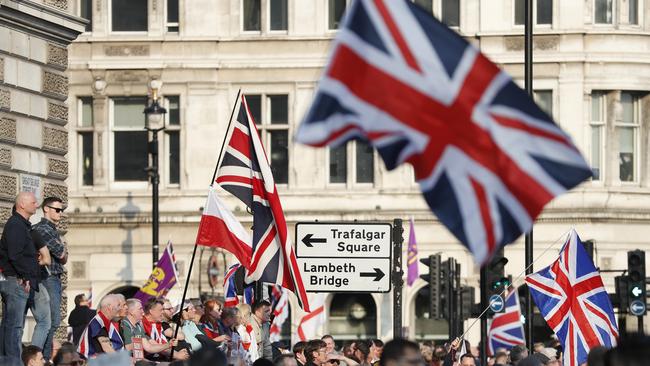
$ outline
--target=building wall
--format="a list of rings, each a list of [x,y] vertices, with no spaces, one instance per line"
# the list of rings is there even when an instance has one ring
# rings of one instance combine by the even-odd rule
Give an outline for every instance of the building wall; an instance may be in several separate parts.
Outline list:
[[[92,289],[95,299],[124,284],[143,285],[151,266],[151,187],[145,182],[117,182],[112,178],[115,159],[111,98],[122,96],[145,96],[150,79],[163,80],[162,95],[180,95],[180,183],[161,182],[161,239],[173,241],[182,268],[181,281],[185,280],[200,214],[238,88],[247,94],[288,94],[288,133],[291,137],[310,102],[336,30],[328,30],[328,1],[288,1],[287,31],[270,31],[269,0],[262,0],[261,31],[243,31],[243,1],[179,1],[179,33],[168,33],[165,25],[166,1],[148,0],[148,30],[141,32],[119,33],[111,32],[110,0],[93,2],[93,32],[83,33],[70,49],[69,177],[70,265],[73,274],[69,290],[70,295]],[[648,92],[650,73],[647,30],[650,26],[650,7],[645,0],[638,1],[638,25],[629,24],[628,1],[615,0],[611,24],[597,24],[593,1],[565,2],[554,0],[551,23],[536,25],[534,89],[552,91],[550,112],[589,160],[593,162],[592,91],[603,91],[600,179],[588,182],[550,203],[535,224],[535,269],[550,263],[565,233],[574,226],[584,239],[596,240],[596,264],[605,270],[626,268],[625,250],[647,248],[649,211]],[[373,220],[390,222],[394,218],[414,218],[421,257],[438,252],[457,258],[461,264],[463,281],[477,287],[479,272],[468,253],[433,216],[422,199],[409,166],[388,173],[378,157],[374,156],[374,183],[329,184],[329,151],[289,143],[288,183],[278,186],[291,234],[296,221]],[[458,31],[523,84],[523,27],[515,24],[515,0],[461,0]],[[635,100],[635,173],[631,182],[619,179],[619,131],[615,126],[622,123],[627,109],[620,96],[628,91],[639,92]],[[93,185],[83,186],[78,131],[93,132]],[[389,295],[374,295],[378,308],[378,336],[390,337],[392,319]],[[510,261],[505,270],[515,277],[523,271],[523,238],[505,249]],[[94,125],[90,130],[78,128],[80,104],[73,101],[82,96],[93,96]],[[404,325],[414,334],[414,291],[405,291]],[[251,220],[241,203],[224,193],[224,198],[246,227]],[[200,277],[205,290],[206,274],[194,268],[190,295],[197,296]],[[440,15],[442,0],[432,0],[433,13]],[[603,275],[608,288],[613,289],[613,272]],[[161,174],[168,174],[166,155],[161,155]],[[355,162],[350,156],[347,167],[351,175]],[[180,297],[178,286],[170,295]],[[170,147],[163,142],[161,152]]]

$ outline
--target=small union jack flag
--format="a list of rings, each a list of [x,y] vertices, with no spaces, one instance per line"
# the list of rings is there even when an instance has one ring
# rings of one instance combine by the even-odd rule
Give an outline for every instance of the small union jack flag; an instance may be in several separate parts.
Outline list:
[[[612,347],[617,344],[618,330],[612,305],[599,273],[584,248],[576,231],[572,230],[560,253],[559,258],[549,266],[527,277],[526,281],[536,304],[547,323],[556,334],[562,343],[564,350],[564,366],[577,366],[586,362],[589,350],[598,346]]]
[[[295,293],[301,307],[308,312],[309,307],[307,294],[304,287],[293,247],[288,236],[287,226],[278,193],[267,157],[258,134],[257,128],[247,105],[246,98],[242,95],[238,118],[233,122],[234,127],[216,178],[217,183],[244,203],[253,213],[253,227],[252,256],[249,262],[240,262],[247,270],[246,282],[259,281],[272,284],[278,284]]]
[[[418,6],[407,0],[357,0],[352,3],[334,42],[332,54],[315,94],[315,98],[296,134],[296,141],[315,146],[338,145],[355,138],[367,140],[377,149],[389,170],[403,163],[412,164],[426,202],[440,220],[473,254],[477,263],[484,263],[502,246],[512,242],[532,227],[533,221],[547,202],[591,176],[591,170],[568,136],[508,76],[470,44]]]
[[[521,310],[517,290],[511,287],[505,299],[505,308],[504,312],[495,314],[489,329],[488,336],[488,351],[489,355],[494,355],[499,348],[503,348],[507,350],[511,349],[514,345],[525,345],[525,339],[523,325],[521,321]]]
[[[224,296],[225,300],[224,305],[226,307],[231,307],[235,306],[239,304],[239,300],[237,294],[235,282],[235,272],[240,268],[240,264],[237,263],[229,267],[224,277]]]

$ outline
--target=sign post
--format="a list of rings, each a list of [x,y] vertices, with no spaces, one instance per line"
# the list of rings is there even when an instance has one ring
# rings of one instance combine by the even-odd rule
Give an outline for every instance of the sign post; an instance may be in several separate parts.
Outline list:
[[[391,291],[392,263],[392,227],[390,223],[351,223],[329,222],[298,222],[296,226],[296,256],[305,286],[306,292],[348,292],[385,293]]]

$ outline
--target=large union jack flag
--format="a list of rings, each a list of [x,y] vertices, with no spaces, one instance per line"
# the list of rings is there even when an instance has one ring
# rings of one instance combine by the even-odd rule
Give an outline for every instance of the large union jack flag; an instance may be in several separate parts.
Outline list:
[[[488,335],[488,351],[489,355],[494,355],[499,348],[503,348],[507,350],[511,349],[514,345],[525,345],[525,339],[524,331],[521,319],[521,310],[517,290],[511,287],[505,299],[505,308],[504,312],[495,314],[489,328]]]
[[[591,176],[590,169],[568,136],[509,77],[471,45],[419,7],[406,0],[359,0],[352,3],[334,43],[332,54],[315,94],[315,98],[297,132],[296,141],[315,146],[338,145],[356,137],[367,140],[378,150],[389,170],[405,162],[412,164],[425,199],[440,221],[474,254],[476,262],[483,263],[501,246],[511,242],[532,227],[532,223],[547,202]]]
[[[527,276],[526,280],[533,298],[541,313],[562,343],[564,350],[564,366],[576,366],[586,362],[588,353],[591,348],[598,346],[612,347],[616,345],[618,331],[613,309],[600,275],[584,248],[576,232],[572,230],[560,253],[559,258],[549,266],[531,275]]]
[[[241,262],[247,270],[246,282],[259,281],[280,285],[295,293],[302,308],[309,311],[308,300],[292,245],[287,234],[287,226],[273,176],[255,124],[244,96],[242,96],[239,112],[221,164],[218,170],[216,181],[221,187],[241,200],[253,213],[253,227],[252,256],[249,263]]]

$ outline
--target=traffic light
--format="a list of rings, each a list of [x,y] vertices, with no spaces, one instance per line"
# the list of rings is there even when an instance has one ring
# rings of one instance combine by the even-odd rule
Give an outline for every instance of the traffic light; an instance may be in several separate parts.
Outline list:
[[[646,311],[646,286],[645,263],[645,252],[641,250],[628,251],[628,277],[627,296],[630,313],[637,316],[645,315]]]
[[[429,267],[429,272],[427,274],[419,276],[429,284],[429,319],[438,319],[442,318],[441,307],[441,257],[439,254],[435,254],[428,257],[420,259],[420,262]]]
[[[461,318],[463,321],[468,319],[477,315],[475,311],[475,300],[474,287],[462,286],[461,289],[461,302],[460,306]]]
[[[615,296],[610,296],[610,300],[612,300],[612,304],[614,307],[618,307],[620,313],[627,313],[629,304],[628,299],[628,276],[615,276]]]
[[[502,293],[504,289],[510,286],[510,280],[505,275],[504,266],[508,263],[508,259],[504,255],[504,251],[501,247],[494,255],[493,259],[487,264],[486,271],[487,296],[488,304],[492,302],[492,299],[500,298],[501,307],[491,307],[492,312],[502,312],[505,308],[505,298]]]

